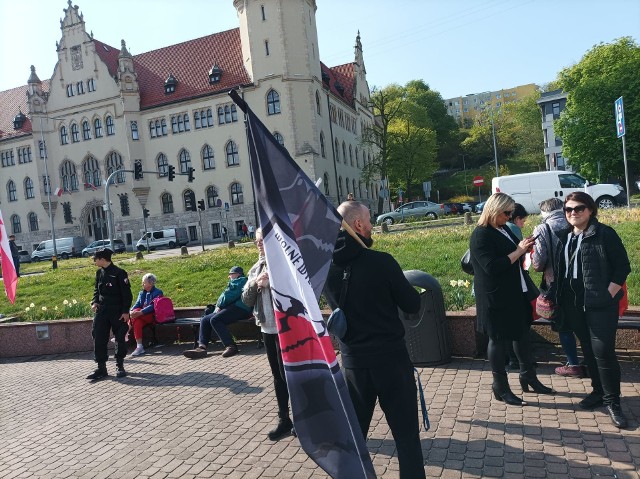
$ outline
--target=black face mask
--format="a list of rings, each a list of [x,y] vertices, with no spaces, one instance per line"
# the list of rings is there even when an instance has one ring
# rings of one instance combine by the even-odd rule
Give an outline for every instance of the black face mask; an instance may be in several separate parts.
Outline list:
[[[358,236],[368,248],[371,248],[373,244],[373,239],[371,238],[366,238],[358,233],[356,233]]]

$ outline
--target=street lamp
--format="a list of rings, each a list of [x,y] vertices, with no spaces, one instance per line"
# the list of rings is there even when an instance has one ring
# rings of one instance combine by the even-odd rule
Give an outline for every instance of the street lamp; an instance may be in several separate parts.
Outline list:
[[[42,149],[46,182],[46,189],[48,206],[48,210],[50,221],[51,233],[53,246],[52,269],[57,269],[57,251],[54,221],[51,199],[51,179],[48,172],[48,155],[45,141],[43,133],[43,119],[44,115],[40,115],[39,121],[40,123],[40,133],[42,145]],[[56,120],[63,120],[63,118],[50,117],[46,117],[47,119]]]

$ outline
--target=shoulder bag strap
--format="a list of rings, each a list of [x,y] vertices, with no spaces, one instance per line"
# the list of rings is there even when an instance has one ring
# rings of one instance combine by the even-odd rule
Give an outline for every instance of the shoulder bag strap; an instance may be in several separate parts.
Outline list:
[[[351,264],[346,266],[343,275],[342,286],[338,306],[341,310],[344,305],[344,301],[346,300],[346,296],[351,272]]]
[[[554,235],[548,223],[544,223],[545,227],[547,231],[548,242],[547,246],[548,252],[548,260],[554,269],[554,272],[557,266],[554,261],[554,256],[553,249],[554,251],[553,242],[553,237]],[[544,285],[544,289],[547,290],[549,286],[546,281],[543,272],[542,278],[542,282]]]

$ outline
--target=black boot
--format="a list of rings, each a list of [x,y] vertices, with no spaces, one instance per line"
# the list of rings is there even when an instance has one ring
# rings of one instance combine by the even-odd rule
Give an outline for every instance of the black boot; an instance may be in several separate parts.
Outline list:
[[[531,386],[533,392],[540,394],[555,394],[555,391],[551,388],[545,386],[541,383],[537,377],[535,369],[532,368],[525,372],[521,372],[519,378],[520,384],[524,392],[529,392],[529,386]]]
[[[116,370],[116,377],[118,378],[122,378],[126,376],[127,374],[124,368],[123,361],[121,360],[119,361],[117,361]]]
[[[88,375],[86,379],[88,379],[94,382],[102,379],[108,377],[108,373],[106,367],[106,363],[98,363],[98,367],[92,374]]]
[[[509,386],[506,372],[500,373],[493,372],[493,383],[492,388],[495,399],[496,399],[510,405],[521,406],[527,404],[521,399],[514,395]]]
[[[606,406],[607,413],[609,414],[613,424],[619,428],[625,428],[629,425],[626,417],[622,411],[620,404],[619,403],[613,403]]]
[[[275,429],[274,429],[268,433],[268,438],[273,441],[276,441],[292,433],[293,425],[291,418],[288,417],[284,418],[280,418],[277,425]]]

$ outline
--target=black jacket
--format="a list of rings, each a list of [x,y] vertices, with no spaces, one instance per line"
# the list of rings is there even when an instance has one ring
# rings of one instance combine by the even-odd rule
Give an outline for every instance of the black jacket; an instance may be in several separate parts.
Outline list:
[[[331,308],[335,309],[338,305],[345,266],[351,263],[351,275],[346,299],[343,306],[347,321],[347,334],[340,344],[343,366],[353,368],[364,368],[382,365],[399,355],[408,355],[404,339],[404,328],[399,317],[398,308],[408,313],[417,313],[420,307],[420,295],[406,279],[400,266],[390,254],[363,248],[360,244],[345,231],[341,231],[337,239],[332,262],[325,285],[324,294]]]
[[[123,313],[129,313],[132,304],[133,298],[127,272],[111,263],[107,268],[97,268],[94,291],[92,302],[102,305],[108,308],[118,309]]]
[[[596,218],[592,218],[584,233],[578,256],[581,265],[584,288],[584,309],[596,309],[605,308],[619,301],[623,295],[622,289],[613,299],[608,291],[608,287],[611,282],[622,286],[631,271],[629,259],[625,248],[620,238],[614,229],[599,222]],[[565,277],[566,264],[564,258],[564,250],[562,249],[559,256],[559,267],[555,268],[556,281],[559,281],[561,285],[568,281]],[[558,287],[557,303],[562,302],[562,287]],[[567,241],[570,231],[561,236],[563,246]]]

